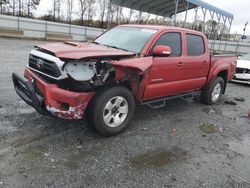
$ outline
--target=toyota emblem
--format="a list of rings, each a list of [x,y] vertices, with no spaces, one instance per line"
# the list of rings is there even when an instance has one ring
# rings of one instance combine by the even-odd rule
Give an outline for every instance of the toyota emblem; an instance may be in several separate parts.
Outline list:
[[[44,61],[45,60],[39,59],[37,61],[37,66],[39,69],[43,67]]]

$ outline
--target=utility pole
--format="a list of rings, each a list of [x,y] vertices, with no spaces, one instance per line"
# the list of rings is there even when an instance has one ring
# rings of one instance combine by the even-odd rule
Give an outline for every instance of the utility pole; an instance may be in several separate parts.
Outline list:
[[[245,25],[244,24],[243,35],[242,34],[238,41],[236,49],[235,53],[236,52],[237,53],[240,42],[241,41],[243,41],[245,34],[248,23],[247,21]]]

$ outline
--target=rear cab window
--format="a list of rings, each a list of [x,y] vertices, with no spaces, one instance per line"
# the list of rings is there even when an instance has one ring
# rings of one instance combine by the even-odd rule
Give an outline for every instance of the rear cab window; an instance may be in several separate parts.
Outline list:
[[[181,34],[182,33],[176,32],[169,32],[161,35],[157,40],[153,47],[153,48],[158,45],[160,45],[169,46],[171,49],[171,53],[170,57],[177,57],[181,56],[182,49]]]
[[[193,34],[188,34],[187,32],[186,36],[187,50],[187,56],[200,56],[204,54],[205,54],[205,45],[204,40],[202,36]]]

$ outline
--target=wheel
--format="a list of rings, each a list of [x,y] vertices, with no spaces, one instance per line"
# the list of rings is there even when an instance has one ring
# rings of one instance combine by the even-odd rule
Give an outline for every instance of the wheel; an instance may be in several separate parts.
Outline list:
[[[223,78],[221,77],[216,77],[216,78],[213,83],[202,91],[201,96],[201,101],[204,103],[209,105],[217,103],[220,99],[224,90],[225,84],[225,82]]]
[[[134,114],[135,108],[135,102],[134,97],[128,89],[124,87],[113,87],[99,91],[93,100],[90,105],[90,109],[87,114],[88,118],[87,118],[90,125],[93,126],[98,133],[104,136],[113,136],[118,134],[122,132],[126,127],[131,120]]]

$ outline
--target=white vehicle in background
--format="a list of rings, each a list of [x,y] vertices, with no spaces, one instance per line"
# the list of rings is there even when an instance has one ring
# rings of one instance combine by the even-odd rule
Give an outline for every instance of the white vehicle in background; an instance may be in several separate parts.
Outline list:
[[[235,76],[232,81],[234,82],[250,84],[250,54],[247,54],[243,56],[237,61],[237,66]]]

